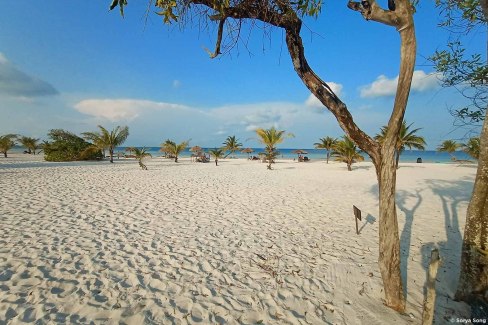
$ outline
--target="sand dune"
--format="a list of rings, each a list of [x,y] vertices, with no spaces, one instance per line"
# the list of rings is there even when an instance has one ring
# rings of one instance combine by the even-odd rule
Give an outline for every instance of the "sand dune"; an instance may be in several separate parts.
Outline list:
[[[148,171],[141,171],[133,160],[120,160],[113,163],[48,163],[14,155],[0,162],[0,323],[17,324],[23,323],[130,324],[420,324],[423,289],[430,250],[435,246],[440,248],[443,263],[439,271],[436,317],[439,324],[449,319],[469,315],[469,306],[451,301],[456,284],[465,214],[475,173],[474,166],[449,164],[402,164],[398,174],[398,208],[404,268],[407,279],[407,314],[401,315],[382,305],[382,284],[377,263],[378,249],[377,188],[374,170],[370,163],[356,164],[353,172],[348,172],[343,164],[319,162],[303,163],[279,161],[270,172],[262,163],[238,159],[221,161],[220,165],[193,163],[184,158],[179,164],[159,158],[147,160]],[[352,208],[353,203],[362,210],[361,234],[356,236]]]

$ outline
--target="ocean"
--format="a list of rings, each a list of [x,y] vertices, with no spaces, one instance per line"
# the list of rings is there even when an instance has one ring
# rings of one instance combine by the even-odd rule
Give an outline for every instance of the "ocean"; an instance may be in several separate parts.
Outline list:
[[[417,158],[421,158],[423,163],[447,163],[452,162],[451,156],[447,153],[443,152],[439,152],[432,150],[418,151],[420,150],[405,150],[400,157],[400,162],[416,162]],[[319,149],[299,149],[306,151],[308,154],[302,154],[312,160],[319,160],[326,161],[326,151]],[[292,152],[298,149],[286,148],[277,148],[280,154],[282,159],[297,159],[298,155]],[[462,151],[458,151],[453,154],[459,160],[475,160]],[[148,147],[149,151],[153,157],[161,156],[160,147]],[[228,158],[234,157],[237,158],[247,158],[249,154],[237,152],[228,156]],[[180,154],[180,157],[190,157],[192,153],[188,148]],[[249,155],[252,156],[264,151],[264,148],[250,148],[255,151]],[[367,154],[363,153],[365,161],[371,161]],[[120,147],[115,151],[123,152],[125,151],[125,147]],[[212,148],[202,148],[206,152]]]

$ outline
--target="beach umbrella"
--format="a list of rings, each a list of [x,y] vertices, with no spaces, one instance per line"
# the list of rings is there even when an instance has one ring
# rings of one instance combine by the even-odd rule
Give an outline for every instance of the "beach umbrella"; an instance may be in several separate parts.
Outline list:
[[[189,149],[190,152],[194,152],[193,153],[191,156],[192,162],[194,157],[200,157],[203,150],[200,146],[194,146]]]
[[[246,148],[240,151],[243,153],[247,153],[248,155],[248,160],[249,158],[249,154],[254,152],[254,150],[250,148]]]
[[[202,151],[202,148],[199,146],[194,146],[189,149],[191,152],[197,152],[197,153]]]
[[[294,153],[298,155],[307,154],[308,154],[308,152],[304,150],[298,149],[291,152]]]

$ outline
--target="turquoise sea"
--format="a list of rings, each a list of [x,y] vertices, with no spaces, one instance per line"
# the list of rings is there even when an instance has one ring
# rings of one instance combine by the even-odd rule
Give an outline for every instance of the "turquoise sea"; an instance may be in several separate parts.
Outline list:
[[[405,150],[400,157],[400,162],[416,162],[417,158],[421,158],[424,163],[447,163],[452,162],[450,155],[444,152],[439,152],[432,150],[418,151],[420,150]],[[300,148],[308,153],[306,154],[302,154],[312,160],[326,160],[326,151],[318,149],[309,149]],[[292,152],[298,149],[282,148],[278,148],[282,159],[297,159],[298,155]],[[458,151],[453,155],[459,160],[474,160],[462,151]],[[161,156],[162,154],[159,147],[149,147],[149,152],[155,157]],[[249,156],[245,153],[236,153],[227,157],[245,158]],[[179,157],[190,157],[192,153],[188,147]],[[253,156],[265,150],[262,148],[251,148],[255,151],[249,155]],[[115,151],[123,152],[126,147],[120,147]],[[367,154],[363,154],[367,162],[371,160]],[[202,148],[206,152],[212,148]]]

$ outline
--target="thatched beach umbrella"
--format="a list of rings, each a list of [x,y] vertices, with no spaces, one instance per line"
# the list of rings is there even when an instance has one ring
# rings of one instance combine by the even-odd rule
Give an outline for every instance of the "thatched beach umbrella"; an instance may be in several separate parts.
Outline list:
[[[246,148],[242,150],[241,149],[241,153],[247,153],[248,155],[248,160],[249,158],[249,154],[254,152],[254,150],[250,148]]]
[[[201,154],[203,150],[200,146],[194,146],[189,149],[190,152],[194,152],[193,153],[191,156],[191,157],[192,162],[194,157],[199,157]]]
[[[298,149],[299,150],[295,150],[291,152],[294,153],[298,155],[299,157],[299,155],[308,154],[308,152],[304,150]]]

